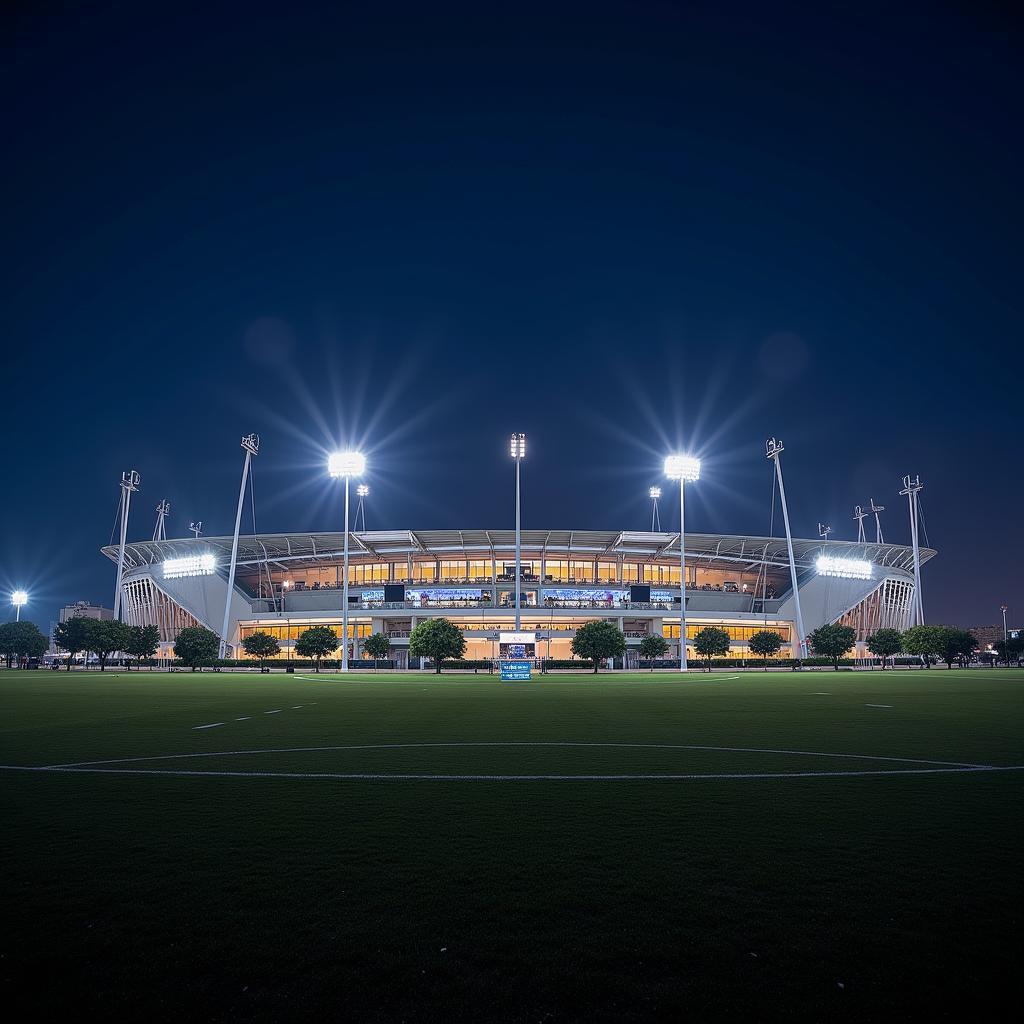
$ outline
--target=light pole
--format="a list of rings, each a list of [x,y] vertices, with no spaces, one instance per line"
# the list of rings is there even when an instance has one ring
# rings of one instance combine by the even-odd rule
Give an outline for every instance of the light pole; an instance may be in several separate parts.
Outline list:
[[[1009,667],[1009,660],[1008,637],[1006,621],[1006,614],[1009,606],[1001,605],[1001,610],[1003,622],[1004,646],[1004,657],[1006,661],[1007,667]]]
[[[360,529],[360,519],[362,523],[361,532],[365,532],[365,515],[364,500],[369,492],[368,486],[360,483],[357,487],[357,494],[358,500],[355,518],[355,523],[354,527],[358,532]]]
[[[341,672],[349,672],[348,622],[349,552],[349,481],[352,476],[361,477],[365,471],[366,461],[364,455],[359,452],[350,450],[331,454],[328,459],[328,473],[333,477],[343,479],[345,488],[344,507],[343,562],[342,654]]]
[[[519,632],[521,625],[521,527],[520,504],[520,463],[525,454],[525,435],[521,433],[513,433],[510,442],[510,454],[513,458],[515,463],[515,612],[515,630]]]
[[[679,481],[680,495],[680,527],[679,540],[681,577],[680,584],[680,672],[687,671],[686,636],[686,585],[685,562],[685,509],[684,498],[686,482],[693,482],[699,479],[701,463],[699,459],[690,455],[674,454],[666,457],[664,461],[664,471],[667,478]]]
[[[231,601],[235,576],[241,517],[244,503],[245,489],[253,455],[258,455],[260,447],[260,440],[258,435],[254,433],[241,438],[240,446],[246,451],[245,455],[235,522],[232,547],[227,584],[223,622],[219,648],[219,656],[222,660],[226,656],[227,642],[227,634],[230,618]]]
[[[202,521],[192,521],[189,526],[189,530],[194,533],[196,539],[198,540],[202,533]]]
[[[903,478],[904,487],[899,493],[908,497],[908,501],[913,551],[913,558],[915,589],[914,602],[915,624],[924,625],[923,601],[921,590],[920,554],[918,527],[918,518],[919,504],[918,493],[923,487],[918,476],[912,477],[908,475]]]
[[[16,611],[16,621],[20,621],[20,614],[21,608],[28,602],[28,594],[23,590],[17,590],[12,593],[11,597],[12,603],[15,607]],[[1004,609],[1004,637],[1005,635],[1005,607]]]
[[[662,491],[660,487],[651,487],[649,490],[649,496],[652,501],[652,532],[660,532],[660,519],[659,515],[658,502],[662,495]]]
[[[137,491],[140,483],[140,475],[134,469],[122,474],[122,480],[120,486],[122,491],[121,502],[121,526],[117,577],[114,604],[114,619],[119,620],[120,616],[126,540],[131,494]]]
[[[766,458],[774,463],[781,501],[787,544],[797,632],[797,644],[793,652],[798,659],[805,658],[807,654],[794,553],[790,524],[781,468],[780,454],[785,450],[783,444],[775,438],[769,438],[766,443]]]

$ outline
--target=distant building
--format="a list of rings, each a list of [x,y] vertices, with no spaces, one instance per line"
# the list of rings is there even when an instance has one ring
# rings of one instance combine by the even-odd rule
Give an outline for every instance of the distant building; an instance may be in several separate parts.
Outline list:
[[[59,622],[62,623],[72,618],[87,618],[99,620],[111,620],[115,617],[112,609],[92,605],[86,601],[78,601],[61,609],[59,615]],[[49,648],[47,654],[50,659],[60,654],[54,641],[54,632],[57,624],[51,621],[49,631]],[[81,656],[84,660],[88,656],[84,651]]]
[[[1003,639],[1003,626],[1001,624],[971,627],[969,629],[978,642],[979,650],[984,651],[994,649],[995,644]],[[1014,639],[1022,632],[1017,628],[1007,628],[1008,638]]]
[[[59,621],[63,622],[76,617],[103,620],[112,620],[114,616],[113,610],[99,606],[94,606],[84,600],[61,608]]]

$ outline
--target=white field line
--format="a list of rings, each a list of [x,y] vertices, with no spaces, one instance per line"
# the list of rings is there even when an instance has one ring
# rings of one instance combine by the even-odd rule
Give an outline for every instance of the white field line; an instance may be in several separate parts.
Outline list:
[[[250,716],[245,716],[237,718],[236,717],[235,721],[243,721],[250,720]]]
[[[890,709],[895,706],[890,705],[878,704],[866,703],[864,706],[872,708],[886,708]]]
[[[264,714],[273,714],[282,713],[280,712],[284,709],[277,709],[273,710],[265,711]]]
[[[194,726],[193,729],[196,730],[203,730],[222,726],[226,723],[220,722]]]
[[[659,749],[736,753],[758,753],[863,760],[957,768],[986,769],[996,766],[971,763],[944,761],[929,759],[785,749],[655,743],[560,741],[462,741],[458,742],[418,742],[251,749],[157,755],[56,764],[42,767],[53,768],[72,768],[157,761],[275,753],[291,753],[378,750],[452,748],[513,748],[517,747],[566,748]]]
[[[0,770],[74,774],[117,774],[154,776],[304,779],[326,779],[346,781],[482,781],[486,782],[533,781],[684,781],[729,780],[792,779],[1008,772],[1024,770],[1024,766],[854,770],[821,772],[708,773],[650,774],[518,774],[512,775],[484,774],[342,773],[317,772],[313,773],[194,770],[122,769],[91,767],[45,767],[0,765]]]
[[[718,675],[714,673],[710,674],[694,669],[687,672],[688,682],[716,682],[740,679],[741,675]],[[444,677],[439,680],[434,679],[435,674],[431,672],[423,672],[423,679],[393,681],[390,685],[419,685],[428,681],[435,685],[442,685],[452,682],[451,678]],[[317,682],[329,682],[340,678],[340,672],[333,675],[315,676],[294,675],[294,678]],[[559,674],[550,675],[538,673],[533,676],[531,681],[559,682]],[[482,675],[465,676],[479,681],[490,679],[500,682],[499,673],[486,673]],[[650,682],[677,683],[683,681],[679,679],[668,679],[654,675]],[[597,681],[602,683],[607,681],[618,682],[615,676],[599,675]]]

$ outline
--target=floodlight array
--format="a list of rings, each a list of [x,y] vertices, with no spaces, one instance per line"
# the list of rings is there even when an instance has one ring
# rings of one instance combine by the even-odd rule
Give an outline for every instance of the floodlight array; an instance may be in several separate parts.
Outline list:
[[[213,574],[216,570],[216,557],[211,553],[200,554],[165,560],[163,564],[163,578],[170,579],[199,576]]]
[[[664,463],[664,472],[669,479],[691,482],[699,479],[701,464],[700,459],[689,455],[674,454],[666,457]]]
[[[871,579],[873,574],[871,561],[821,555],[817,560],[816,567],[818,575],[851,579]]]
[[[328,459],[328,474],[335,477],[343,477],[360,476],[366,471],[366,457],[358,451],[333,452]]]

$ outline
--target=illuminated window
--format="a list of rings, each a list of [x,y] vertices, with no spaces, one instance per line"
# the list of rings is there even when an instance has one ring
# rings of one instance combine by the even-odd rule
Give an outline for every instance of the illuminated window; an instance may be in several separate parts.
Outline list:
[[[597,568],[597,577],[600,582],[615,582],[617,579],[617,564],[613,562],[599,562]]]
[[[436,562],[415,562],[413,565],[413,580],[418,582],[421,581],[434,581],[436,578]]]

